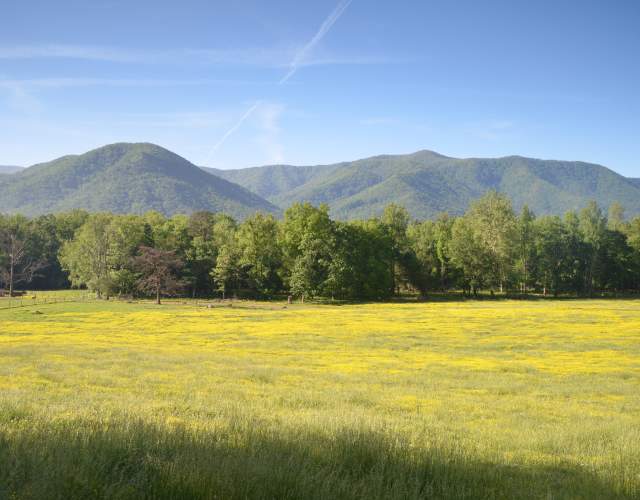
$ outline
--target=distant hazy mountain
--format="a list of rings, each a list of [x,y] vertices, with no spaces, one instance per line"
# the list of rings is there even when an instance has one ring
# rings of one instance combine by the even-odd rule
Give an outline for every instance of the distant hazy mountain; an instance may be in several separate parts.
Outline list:
[[[346,219],[367,217],[378,214],[391,202],[405,206],[415,218],[432,217],[443,210],[455,214],[463,213],[471,201],[493,188],[506,194],[512,199],[516,210],[526,204],[538,214],[562,214],[571,209],[580,209],[590,200],[594,200],[604,207],[618,200],[630,215],[640,214],[640,182],[636,179],[628,179],[602,166],[588,163],[541,160],[515,156],[493,159],[470,158],[464,159],[450,158],[428,150],[406,155],[386,155],[332,165],[303,167],[281,165],[232,170],[209,170],[223,178],[239,184],[261,195],[284,209],[296,200],[330,204],[333,216]]]
[[[2,165],[0,165],[0,174],[10,174],[23,170],[23,168],[18,166]]]
[[[326,175],[330,170],[345,164],[338,164],[331,166],[311,166],[273,165],[261,167],[255,167],[233,170],[224,170],[205,167],[201,167],[206,171],[241,185],[253,192],[265,198],[278,196],[313,180],[317,177]]]
[[[18,212],[31,215],[81,208],[93,211],[111,211],[119,213],[140,213],[150,210],[156,210],[166,214],[187,213],[199,210],[222,211],[241,218],[258,210],[275,213],[280,212],[277,208],[259,196],[238,185],[205,172],[183,158],[161,147],[146,143],[119,143],[102,147],[81,155],[66,156],[47,163],[38,164],[14,174],[0,176],[0,212]]]

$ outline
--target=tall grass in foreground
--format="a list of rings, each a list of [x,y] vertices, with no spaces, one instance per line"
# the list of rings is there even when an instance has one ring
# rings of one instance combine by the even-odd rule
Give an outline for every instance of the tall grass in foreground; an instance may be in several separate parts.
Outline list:
[[[106,420],[74,419],[53,422],[26,416],[4,408],[2,415],[3,425],[12,424],[11,432],[4,427],[0,444],[0,496],[12,498],[368,498],[631,498],[639,493],[630,476],[628,483],[602,478],[572,463],[519,466],[478,460],[472,451],[435,439],[427,447],[412,446],[410,441],[364,423],[357,427],[314,429],[267,425],[259,419],[236,415],[215,431],[122,418]]]
[[[36,315],[26,309],[0,312],[0,498],[517,498],[570,499],[640,498],[640,309],[637,301],[574,301],[567,303],[380,304],[351,306],[294,306],[287,309],[208,309],[171,305],[100,303],[48,305]]]

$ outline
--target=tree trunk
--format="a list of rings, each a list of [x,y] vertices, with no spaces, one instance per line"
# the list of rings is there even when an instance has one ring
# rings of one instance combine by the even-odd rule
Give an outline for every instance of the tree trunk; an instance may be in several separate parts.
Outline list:
[[[390,271],[392,283],[392,286],[391,290],[393,296],[395,293],[396,288],[395,269],[395,261],[391,260]]]
[[[13,291],[14,271],[14,255],[12,250],[12,253],[10,257],[10,268],[9,289],[9,297],[13,297]]]
[[[593,255],[590,262],[589,268],[587,272],[587,290],[589,298],[593,297],[594,285],[594,277],[596,266],[596,257],[597,256]]]
[[[160,288],[159,285],[156,289],[156,304],[159,305],[161,304],[160,292]]]

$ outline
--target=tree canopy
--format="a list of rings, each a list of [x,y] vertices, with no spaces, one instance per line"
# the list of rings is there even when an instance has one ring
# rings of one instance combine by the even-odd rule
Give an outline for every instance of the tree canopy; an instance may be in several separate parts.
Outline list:
[[[281,221],[269,214],[258,213],[240,222],[223,213],[200,212],[170,217],[152,211],[142,215],[90,214],[79,210],[29,219],[19,216],[0,216],[0,285],[9,288],[17,285],[41,288],[87,287],[101,296],[146,294],[156,296],[175,292],[177,281],[190,296],[269,297],[282,293],[303,299],[316,297],[379,300],[404,292],[427,294],[460,289],[469,296],[484,290],[495,292],[590,295],[603,292],[611,293],[640,291],[640,218],[625,220],[623,207],[616,204],[604,210],[594,202],[579,212],[538,217],[526,206],[516,215],[507,196],[491,191],[471,204],[464,216],[440,215],[433,220],[413,220],[402,206],[389,205],[380,217],[353,221],[334,221],[327,206],[300,202],[289,207]],[[162,264],[163,283],[149,266]]]

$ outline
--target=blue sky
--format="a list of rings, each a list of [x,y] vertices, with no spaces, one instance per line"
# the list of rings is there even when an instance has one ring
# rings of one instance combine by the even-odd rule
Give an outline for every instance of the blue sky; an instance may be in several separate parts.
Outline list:
[[[229,168],[275,163],[314,164],[348,160],[384,153],[405,153],[427,148],[452,156],[501,156],[510,154],[601,163],[626,175],[640,177],[640,1],[411,1],[377,2],[361,0],[273,1],[174,1],[64,0],[52,1],[2,0],[0,20],[0,163],[25,165],[119,141],[150,141],[164,146],[201,165]]]

